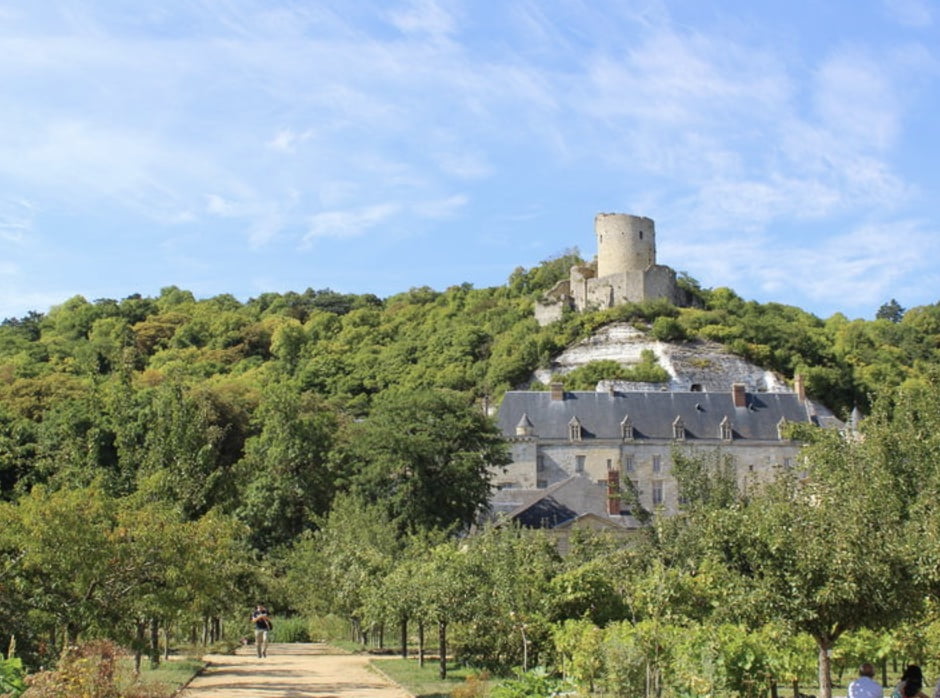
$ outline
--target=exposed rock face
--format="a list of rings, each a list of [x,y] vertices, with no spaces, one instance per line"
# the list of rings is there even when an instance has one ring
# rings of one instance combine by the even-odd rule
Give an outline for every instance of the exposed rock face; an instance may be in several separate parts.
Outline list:
[[[616,390],[621,392],[646,390],[727,392],[733,383],[745,383],[749,392],[792,392],[786,382],[772,372],[749,363],[741,358],[730,354],[718,343],[697,340],[681,344],[659,342],[626,323],[615,323],[602,328],[598,333],[563,352],[554,360],[549,368],[536,371],[533,378],[545,384],[549,383],[553,374],[563,375],[592,361],[613,360],[626,366],[639,363],[644,349],[653,351],[659,363],[672,377],[668,383],[647,383],[620,381],[602,381],[597,387],[598,391]]]

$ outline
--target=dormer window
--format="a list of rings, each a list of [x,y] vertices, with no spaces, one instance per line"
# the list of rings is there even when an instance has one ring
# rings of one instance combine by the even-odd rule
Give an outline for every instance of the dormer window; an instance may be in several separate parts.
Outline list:
[[[582,427],[580,422],[576,416],[571,419],[568,425],[569,439],[571,441],[582,441]]]
[[[534,426],[525,412],[523,414],[516,426],[516,436],[532,436],[534,433]]]
[[[728,442],[732,441],[733,436],[732,431],[732,425],[730,420],[726,414],[719,426],[720,432],[720,440]]]
[[[686,432],[683,421],[681,416],[677,416],[673,422],[672,426],[673,430],[673,438],[680,441],[685,440],[686,436]]]
[[[634,439],[634,429],[631,421],[628,415],[626,415],[621,422],[621,436],[624,441],[630,441]]]

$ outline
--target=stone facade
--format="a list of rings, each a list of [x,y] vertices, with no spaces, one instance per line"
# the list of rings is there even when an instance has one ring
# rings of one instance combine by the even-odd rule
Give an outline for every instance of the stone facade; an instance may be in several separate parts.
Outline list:
[[[671,471],[674,449],[732,455],[740,481],[768,476],[775,468],[795,466],[800,444],[784,437],[784,426],[790,422],[818,423],[814,406],[802,392],[750,393],[744,384],[736,384],[724,392],[617,392],[565,391],[557,384],[552,391],[512,391],[505,395],[498,414],[498,423],[511,448],[512,462],[506,469],[493,473],[494,493],[492,503],[495,510],[512,511],[508,505],[533,498],[526,493],[541,491],[578,476],[602,487],[632,481],[644,508],[667,514],[675,513],[680,505],[676,483]],[[621,524],[629,511],[609,512]]]
[[[535,307],[536,320],[542,325],[558,320],[567,307],[579,311],[610,308],[625,303],[656,299],[665,299],[677,305],[687,305],[686,294],[677,286],[675,270],[656,263],[655,226],[652,219],[624,214],[602,213],[595,216],[595,233],[597,241],[597,257],[593,263],[572,267],[568,280],[560,281]]]

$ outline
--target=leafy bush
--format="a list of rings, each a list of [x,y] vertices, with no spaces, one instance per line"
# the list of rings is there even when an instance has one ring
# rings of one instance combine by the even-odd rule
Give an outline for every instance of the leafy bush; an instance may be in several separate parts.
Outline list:
[[[661,316],[653,320],[651,332],[654,338],[660,341],[671,342],[683,341],[688,338],[685,329],[678,319],[673,317]]]
[[[594,390],[598,382],[604,380],[614,380],[634,382],[664,382],[670,379],[669,373],[659,365],[655,353],[647,349],[642,352],[640,362],[631,366],[624,366],[614,360],[602,360],[592,361],[563,375],[552,379],[564,382],[566,388],[570,390]]]
[[[313,641],[326,641],[347,640],[350,635],[350,626],[347,620],[338,616],[330,614],[325,616],[314,616],[307,621],[308,637]]]
[[[86,696],[90,698],[122,698],[117,686],[118,659],[121,653],[120,647],[109,641],[95,641],[71,649],[63,655],[56,669],[37,673],[26,679],[30,698],[73,698],[77,696]]]
[[[0,695],[8,696],[15,698],[21,694],[25,689],[24,677],[25,673],[21,659],[17,657],[11,657],[7,659],[0,659]]]
[[[572,686],[566,681],[552,675],[543,667],[537,667],[527,672],[518,672],[517,678],[504,680],[497,684],[490,692],[491,698],[530,698],[534,696],[547,697],[556,696],[572,691]]]
[[[311,642],[310,629],[310,624],[307,618],[299,616],[283,618],[276,619],[274,634],[275,641],[284,643],[307,642]]]

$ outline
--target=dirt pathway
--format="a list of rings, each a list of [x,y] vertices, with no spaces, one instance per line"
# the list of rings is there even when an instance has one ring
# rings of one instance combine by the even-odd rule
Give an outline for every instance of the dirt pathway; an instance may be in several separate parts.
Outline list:
[[[411,695],[368,668],[369,656],[342,654],[320,643],[270,644],[267,658],[258,660],[252,647],[239,649],[234,655],[210,655],[205,658],[210,662],[206,670],[192,681],[187,689],[180,694],[180,698],[406,698]]]

